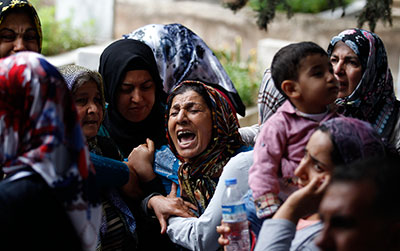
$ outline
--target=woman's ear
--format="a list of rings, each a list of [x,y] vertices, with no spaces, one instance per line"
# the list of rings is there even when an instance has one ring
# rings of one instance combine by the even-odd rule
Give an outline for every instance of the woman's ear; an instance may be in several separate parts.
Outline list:
[[[290,98],[299,98],[301,94],[299,85],[297,84],[299,83],[293,80],[284,80],[281,85],[281,87],[284,93]]]

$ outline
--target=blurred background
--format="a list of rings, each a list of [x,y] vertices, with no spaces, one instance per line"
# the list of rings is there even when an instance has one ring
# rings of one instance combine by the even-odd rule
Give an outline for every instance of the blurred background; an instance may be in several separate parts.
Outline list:
[[[257,101],[257,92],[264,70],[269,67],[273,56],[278,49],[290,42],[313,41],[326,49],[332,36],[347,28],[357,27],[357,19],[366,4],[366,0],[342,0],[337,2],[344,4],[344,8],[337,6],[333,12],[329,4],[334,0],[287,0],[293,13],[291,18],[287,18],[287,12],[283,6],[277,6],[275,16],[268,26],[267,30],[259,28],[257,24],[257,10],[264,7],[261,0],[184,0],[33,0],[32,2],[37,9],[43,26],[44,43],[43,52],[53,64],[59,65],[68,64],[78,64],[97,70],[99,56],[104,48],[112,41],[144,25],[155,23],[180,23],[189,28],[203,39],[219,58],[247,107],[253,107]],[[391,5],[392,25],[378,21],[374,30],[382,39],[385,44],[396,87],[396,92],[399,98],[400,84],[399,73],[400,45],[400,0],[393,0]],[[234,12],[226,6],[231,4],[246,5]],[[370,30],[366,22],[362,28]],[[374,0],[381,1],[392,2],[385,0]]]

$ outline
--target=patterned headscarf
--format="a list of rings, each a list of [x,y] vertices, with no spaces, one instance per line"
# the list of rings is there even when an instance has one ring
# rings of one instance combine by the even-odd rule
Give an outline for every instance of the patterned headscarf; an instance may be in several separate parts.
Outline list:
[[[181,82],[172,92],[173,93],[187,83],[202,85],[206,90],[211,102],[212,126],[212,137],[206,149],[200,154],[186,163],[183,158],[178,155],[168,132],[167,135],[169,144],[174,154],[179,158],[182,163],[179,168],[178,173],[178,177],[182,193],[182,197],[186,198],[198,207],[198,213],[202,214],[207,206],[214,193],[219,178],[225,165],[229,160],[243,144],[242,140],[238,131],[239,126],[238,121],[229,104],[220,92],[215,89],[197,81],[188,81]],[[172,100],[170,95],[167,102],[169,105],[167,115],[167,121]]]
[[[363,71],[362,77],[359,83],[351,94],[344,98],[339,98],[336,102],[339,107],[338,111],[342,113],[346,116],[357,118],[371,123],[385,141],[390,137],[396,121],[399,107],[397,104],[394,91],[392,75],[389,68],[387,57],[383,42],[376,34],[368,31],[356,28],[343,31],[338,35],[333,37],[328,48],[328,54],[332,55],[335,45],[338,41],[342,41],[350,48],[351,48],[358,57],[361,63]]]
[[[327,129],[331,137],[334,146],[334,150],[338,153],[334,156],[337,156],[341,163],[334,163],[337,164],[349,164],[357,160],[375,156],[381,156],[385,155],[385,147],[375,129],[368,123],[354,118],[344,117],[337,117],[339,118],[334,118],[322,123],[320,127]]]
[[[25,8],[28,10],[28,14],[30,14],[34,22],[37,32],[39,38],[38,43],[39,51],[38,51],[40,54],[42,47],[42,38],[43,38],[40,20],[35,9],[31,3],[27,0],[7,0],[3,1],[0,1],[0,24],[1,24],[3,20],[5,15],[12,9],[19,8]]]
[[[72,93],[75,93],[80,86],[78,88],[76,85],[78,80],[83,77],[87,77],[95,82],[100,93],[100,97],[102,102],[103,113],[105,110],[105,103],[104,90],[102,78],[100,74],[98,72],[90,70],[84,67],[76,65],[66,65],[58,68],[60,72],[63,76],[69,89],[70,89]]]
[[[217,58],[203,40],[189,29],[181,24],[169,24],[165,25],[159,24],[151,24],[140,28],[122,37],[129,39],[133,39],[141,41],[147,44],[152,50],[157,63],[160,76],[163,80],[164,92],[169,93],[181,82],[185,80],[198,80],[208,84],[209,83],[217,84],[217,88],[222,88],[227,91],[227,95],[233,104],[237,112],[244,117],[245,113],[245,108],[232,82],[226,72]]]
[[[4,173],[8,175],[12,175],[25,170],[38,173],[54,192],[56,197],[62,202],[75,228],[85,250],[94,250],[97,240],[97,234],[100,222],[101,212],[98,202],[97,193],[94,181],[94,171],[89,159],[89,153],[79,123],[75,107],[68,89],[60,73],[39,54],[32,52],[21,52],[0,60],[0,164]]]

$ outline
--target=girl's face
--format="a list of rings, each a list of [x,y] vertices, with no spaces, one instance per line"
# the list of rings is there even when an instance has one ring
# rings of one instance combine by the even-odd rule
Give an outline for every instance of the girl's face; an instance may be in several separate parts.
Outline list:
[[[347,46],[344,42],[340,41],[336,43],[331,56],[330,60],[333,67],[335,77],[339,82],[339,91],[338,98],[343,98],[348,96],[354,91],[361,79],[363,74],[361,63],[358,57],[351,48]]]
[[[318,130],[313,133],[308,142],[305,148],[305,154],[296,170],[295,169],[295,174],[298,178],[298,182],[300,187],[305,187],[315,176],[322,181],[325,177],[330,176],[334,166],[331,159],[331,153],[333,149],[333,145],[329,135],[327,132],[323,132],[320,130]]]
[[[80,87],[73,95],[74,100],[77,108],[78,115],[80,119],[80,123],[84,134],[87,139],[91,138],[96,136],[102,122],[104,113],[103,110],[101,96],[96,83],[92,80],[89,80]]]

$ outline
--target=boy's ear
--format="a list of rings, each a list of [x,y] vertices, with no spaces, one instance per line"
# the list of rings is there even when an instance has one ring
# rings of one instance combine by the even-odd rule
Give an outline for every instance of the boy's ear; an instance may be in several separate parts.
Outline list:
[[[296,98],[300,97],[301,94],[299,86],[297,82],[298,81],[290,80],[284,80],[281,85],[281,87],[284,93],[290,98]]]

